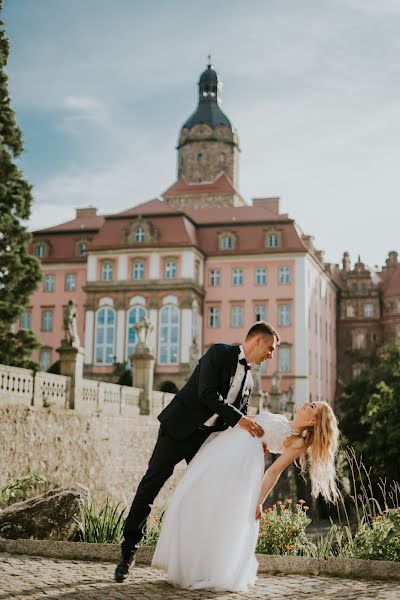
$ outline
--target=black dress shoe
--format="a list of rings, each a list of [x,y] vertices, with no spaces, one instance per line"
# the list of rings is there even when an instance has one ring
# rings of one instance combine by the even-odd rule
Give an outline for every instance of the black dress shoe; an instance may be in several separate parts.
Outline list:
[[[135,554],[126,555],[122,554],[121,558],[116,567],[114,577],[116,582],[121,583],[125,581],[128,577],[129,573],[129,569],[132,563]]]

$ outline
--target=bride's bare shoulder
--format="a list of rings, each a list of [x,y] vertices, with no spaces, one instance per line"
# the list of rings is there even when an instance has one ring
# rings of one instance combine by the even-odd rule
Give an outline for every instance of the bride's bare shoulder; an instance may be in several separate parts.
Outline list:
[[[292,435],[286,439],[284,445],[287,449],[289,447],[300,450],[305,449],[306,449],[306,442],[304,438],[302,436],[298,435]]]

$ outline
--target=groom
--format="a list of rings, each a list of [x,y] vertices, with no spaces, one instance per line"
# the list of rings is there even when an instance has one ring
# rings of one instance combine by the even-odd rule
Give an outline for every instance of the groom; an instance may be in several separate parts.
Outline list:
[[[179,391],[158,417],[161,424],[156,444],[149,462],[148,469],[139,485],[125,523],[121,558],[115,570],[115,580],[120,583],[128,577],[129,569],[135,553],[144,534],[143,532],[153,501],[166,481],[172,474],[175,466],[183,459],[189,463],[210,434],[217,431],[222,431],[237,424],[254,437],[261,437],[264,432],[261,426],[250,417],[246,417],[248,402],[253,383],[249,363],[259,364],[272,357],[276,346],[279,342],[279,335],[271,325],[264,321],[258,321],[250,329],[243,344],[239,346],[216,344],[210,347],[200,360],[186,384]]]

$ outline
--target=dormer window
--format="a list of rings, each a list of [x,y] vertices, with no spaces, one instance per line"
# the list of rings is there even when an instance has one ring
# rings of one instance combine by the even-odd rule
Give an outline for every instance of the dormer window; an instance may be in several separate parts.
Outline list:
[[[140,243],[143,242],[144,242],[145,236],[145,232],[142,226],[138,226],[135,231],[135,241]]]
[[[43,243],[38,243],[35,247],[35,256],[39,258],[43,258],[46,257],[47,253],[47,248],[46,244],[42,242]]]
[[[266,234],[266,247],[271,248],[277,248],[281,246],[281,236],[280,232],[270,232]]]
[[[78,257],[79,256],[85,256],[87,248],[87,242],[85,241],[80,241],[82,242],[78,242],[76,249]]]
[[[224,233],[219,236],[219,248],[222,250],[231,250],[235,248],[236,236],[232,233]]]

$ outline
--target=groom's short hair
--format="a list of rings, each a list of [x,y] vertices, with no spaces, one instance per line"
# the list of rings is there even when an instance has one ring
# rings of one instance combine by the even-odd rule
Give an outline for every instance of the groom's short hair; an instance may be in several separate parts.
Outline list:
[[[257,335],[267,335],[274,336],[278,345],[280,342],[280,337],[274,327],[269,323],[265,321],[258,321],[254,323],[247,333],[246,340],[250,339]]]

